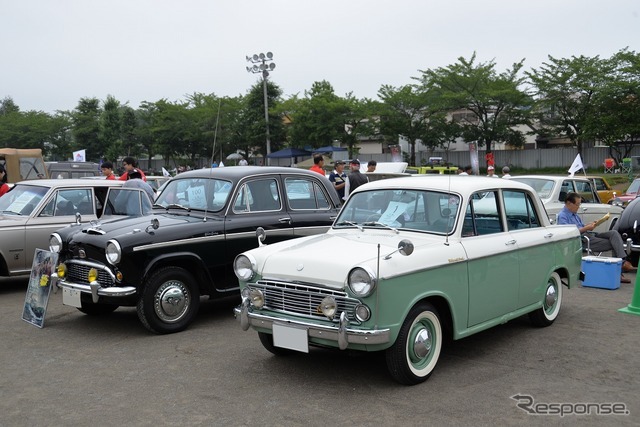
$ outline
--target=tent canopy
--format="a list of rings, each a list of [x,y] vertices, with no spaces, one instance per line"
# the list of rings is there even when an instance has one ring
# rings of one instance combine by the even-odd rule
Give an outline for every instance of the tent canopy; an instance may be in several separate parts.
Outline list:
[[[269,158],[289,158],[301,156],[308,156],[312,154],[312,153],[306,150],[301,149],[297,148],[286,148],[272,153],[267,156]]]

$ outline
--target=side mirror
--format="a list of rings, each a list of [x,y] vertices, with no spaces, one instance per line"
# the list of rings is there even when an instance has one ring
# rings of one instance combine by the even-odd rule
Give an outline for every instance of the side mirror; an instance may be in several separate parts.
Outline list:
[[[256,230],[256,236],[258,240],[258,247],[266,245],[264,243],[264,242],[266,238],[266,232],[262,227],[258,227]]]

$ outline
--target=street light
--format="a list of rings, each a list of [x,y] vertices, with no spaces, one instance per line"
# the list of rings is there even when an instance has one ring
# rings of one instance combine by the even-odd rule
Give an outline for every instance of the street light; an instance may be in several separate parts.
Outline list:
[[[262,73],[265,111],[266,135],[266,151],[267,155],[265,164],[270,165],[270,160],[268,156],[271,152],[269,128],[268,103],[267,88],[267,78],[269,74],[269,71],[273,71],[276,65],[273,61],[273,56],[272,52],[267,52],[266,55],[263,53],[246,56],[247,62],[251,62],[255,65],[246,67],[247,72],[256,74],[258,73]],[[267,62],[271,62],[268,65]]]

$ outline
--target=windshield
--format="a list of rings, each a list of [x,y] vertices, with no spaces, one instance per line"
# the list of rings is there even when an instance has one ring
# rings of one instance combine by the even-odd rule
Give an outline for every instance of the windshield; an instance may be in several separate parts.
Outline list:
[[[634,193],[638,193],[638,192],[640,189],[640,180],[636,180],[638,179],[634,180],[628,188],[626,192],[627,193],[631,194]]]
[[[522,178],[514,177],[513,180],[521,182],[526,184],[532,187],[536,192],[541,199],[547,199],[551,197],[554,185],[554,181],[549,179],[529,178]]]
[[[208,178],[175,178],[168,182],[156,199],[155,204],[166,208],[174,206],[181,207],[188,209],[193,209],[215,211],[219,211],[223,209],[226,203],[232,188],[231,182],[218,179]]]
[[[35,209],[41,201],[49,189],[45,187],[25,185],[16,185],[11,191],[0,197],[0,214],[5,215],[30,215]]]
[[[109,190],[108,198],[105,204],[104,215],[114,215],[137,216],[148,215],[152,209],[151,201],[146,192],[136,188],[113,188]]]
[[[348,200],[334,224],[334,228],[351,227],[388,227],[433,232],[439,234],[447,234],[452,232],[455,226],[455,220],[460,200],[460,195],[433,191],[415,190],[385,189],[354,193]]]

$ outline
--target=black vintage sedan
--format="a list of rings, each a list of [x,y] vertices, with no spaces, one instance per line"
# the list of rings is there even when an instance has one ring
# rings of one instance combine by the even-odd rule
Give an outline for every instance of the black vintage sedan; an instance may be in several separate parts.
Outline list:
[[[623,211],[619,219],[613,228],[620,233],[625,245],[627,253],[631,255],[626,258],[635,266],[638,266],[640,255],[640,198],[636,198],[631,200]]]
[[[259,245],[255,230],[261,227],[265,230],[268,243],[324,232],[329,228],[339,211],[340,201],[329,180],[317,173],[294,168],[273,167],[236,166],[232,167],[196,170],[179,174],[167,184],[157,198],[151,215],[89,226],[80,232],[68,233],[63,228],[50,236],[50,250],[60,253],[57,274],[58,285],[63,291],[63,303],[77,308],[84,313],[93,315],[110,313],[119,306],[136,306],[139,318],[145,327],[156,333],[171,333],[183,330],[191,323],[197,313],[201,296],[217,297],[238,294],[238,281],[231,266],[236,255]]]

